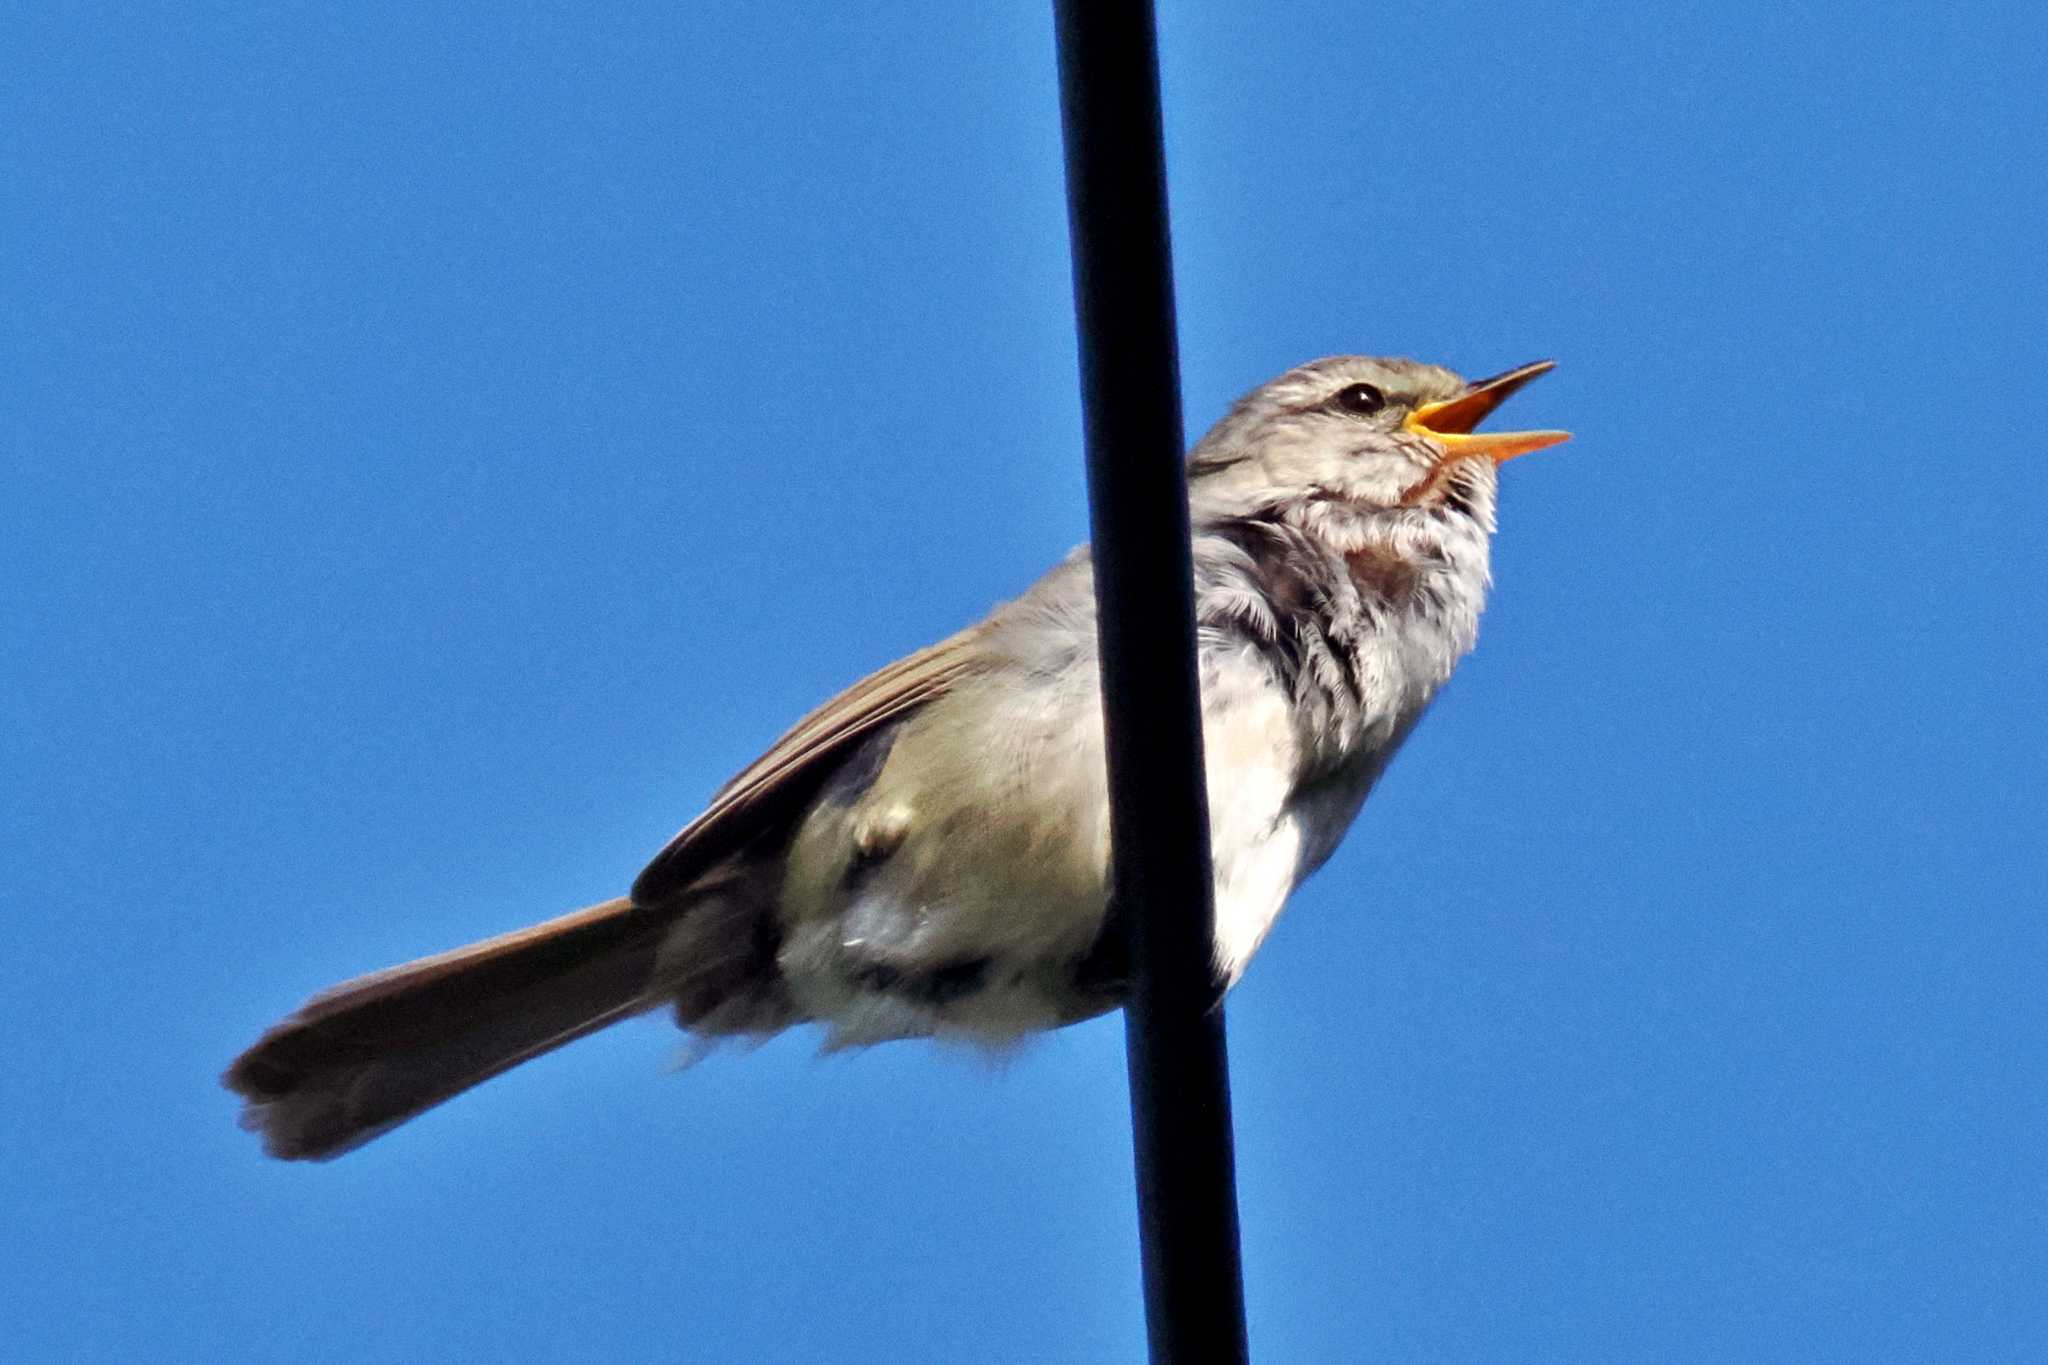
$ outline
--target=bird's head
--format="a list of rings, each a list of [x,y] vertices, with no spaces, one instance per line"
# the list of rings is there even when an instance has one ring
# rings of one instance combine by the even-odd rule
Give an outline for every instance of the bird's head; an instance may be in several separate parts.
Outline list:
[[[1450,507],[1471,512],[1490,530],[1497,465],[1513,457],[1565,441],[1569,433],[1557,431],[1475,433],[1473,428],[1507,397],[1553,365],[1542,360],[1487,379],[1470,382],[1444,368],[1404,359],[1345,356],[1316,360],[1288,372],[1246,395],[1199,443],[1190,456],[1190,487],[1198,518],[1246,514],[1262,503],[1311,497],[1342,502],[1363,510]]]

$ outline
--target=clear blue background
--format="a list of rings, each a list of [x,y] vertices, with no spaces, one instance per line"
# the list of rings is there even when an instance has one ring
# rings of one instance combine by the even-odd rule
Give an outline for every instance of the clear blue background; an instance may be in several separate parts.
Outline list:
[[[646,1019],[528,1067],[329,1167],[266,1162],[214,1078],[255,1031],[325,983],[614,894],[713,788],[808,704],[1014,593],[1085,532],[1050,22],[1043,4],[12,7],[1,24],[0,201],[5,990],[0,990],[0,1356],[11,1361],[1120,1361],[1143,1349],[1119,1020],[1068,1029],[1003,1065],[917,1044],[819,1063],[807,1035],[668,1075],[677,1036]],[[2048,1355],[2043,640],[2044,24],[2039,7],[1773,4],[1704,6],[1168,5],[1162,17],[1189,425],[1284,366],[1330,351],[1407,352],[1481,374],[1545,354],[1562,362],[1513,412],[1579,438],[1510,469],[1484,639],[1329,867],[1301,895],[1231,1005],[1251,1333],[1258,1360],[2008,1360]]]

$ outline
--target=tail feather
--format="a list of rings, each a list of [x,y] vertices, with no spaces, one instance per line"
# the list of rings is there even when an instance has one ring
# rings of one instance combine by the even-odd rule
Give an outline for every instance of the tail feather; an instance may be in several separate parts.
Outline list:
[[[268,1151],[282,1158],[323,1159],[335,1156],[521,1062],[663,1002],[670,995],[657,981],[662,945],[676,915],[620,898],[511,934],[357,979],[321,993],[268,1031],[229,1067],[223,1082],[247,1101],[242,1125],[262,1134]]]

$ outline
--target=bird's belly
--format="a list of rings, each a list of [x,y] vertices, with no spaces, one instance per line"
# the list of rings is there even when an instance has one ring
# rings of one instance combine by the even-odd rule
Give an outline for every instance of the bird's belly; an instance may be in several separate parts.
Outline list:
[[[1302,828],[1298,819],[1284,815],[1269,825],[1262,836],[1241,841],[1217,863],[1215,918],[1215,960],[1218,971],[1227,983],[1235,983],[1272,927],[1297,882],[1301,870]]]
[[[1262,662],[1249,653],[1225,653],[1204,660],[1204,746],[1212,851],[1215,868],[1215,962],[1224,980],[1234,984],[1271,927],[1299,877],[1303,830],[1288,807],[1297,778],[1298,746],[1291,703]]]
[[[843,807],[821,802],[808,817],[783,888],[783,942],[777,961],[801,1013],[829,1024],[828,1048],[913,1036],[962,1037],[996,1045],[1100,1011],[1114,1002],[1092,996],[1074,979],[1103,922],[1107,898],[1108,833],[1099,699],[1092,676],[1040,691],[1034,705],[1022,706],[1014,683],[987,697],[963,693],[926,711],[898,737],[871,786]]]
[[[914,977],[898,978],[879,973],[809,973],[790,976],[792,994],[805,1014],[828,1025],[824,1048],[829,1051],[893,1040],[925,1037],[965,1042],[996,1050],[1007,1049],[1033,1033],[1052,1029],[1105,1012],[1120,1003],[1119,996],[1077,989],[1071,961],[984,958]]]
[[[937,707],[899,737],[871,786],[842,808],[822,802],[807,821],[783,889],[783,941],[777,960],[799,1014],[829,1024],[828,1048],[917,1036],[961,1037],[1001,1047],[1022,1035],[1100,1013],[1116,1003],[1116,990],[1091,968],[1107,907],[1108,833],[1099,703],[1089,678],[1077,679],[1063,703],[1020,718],[1012,708],[1001,731],[982,723],[995,708]],[[1255,654],[1222,651],[1204,656],[1204,741],[1215,893],[1215,962],[1224,981],[1237,981],[1302,874],[1313,833],[1294,808],[1298,745],[1290,701]]]

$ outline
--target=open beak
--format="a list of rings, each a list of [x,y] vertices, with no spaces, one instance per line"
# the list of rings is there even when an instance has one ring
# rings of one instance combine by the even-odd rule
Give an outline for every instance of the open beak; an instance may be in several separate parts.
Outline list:
[[[1553,430],[1474,434],[1473,429],[1509,396],[1535,378],[1554,368],[1555,362],[1544,359],[1487,379],[1472,382],[1458,397],[1417,407],[1403,422],[1404,430],[1423,435],[1445,447],[1448,460],[1483,457],[1499,462],[1567,441],[1571,433]]]

